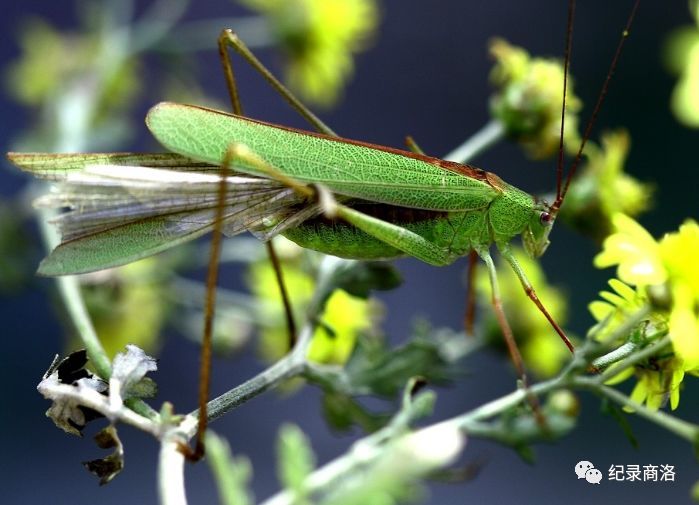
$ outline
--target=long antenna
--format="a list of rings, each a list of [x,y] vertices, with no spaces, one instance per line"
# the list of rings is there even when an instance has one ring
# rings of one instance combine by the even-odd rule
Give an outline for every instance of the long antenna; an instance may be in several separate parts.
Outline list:
[[[560,208],[566,195],[573,177],[581,160],[584,148],[589,137],[599,112],[608,92],[609,85],[616,69],[623,48],[627,38],[637,10],[640,4],[640,0],[636,0],[629,15],[627,22],[617,47],[608,72],[600,92],[591,116],[587,123],[579,149],[568,173],[565,185],[561,192],[560,187],[560,176],[558,181],[559,185],[556,200],[551,207],[550,212],[555,215]],[[564,78],[564,90],[566,80]],[[569,1],[574,4],[574,0]],[[563,141],[561,136],[561,146]],[[561,156],[562,152],[558,155]]]
[[[570,60],[572,48],[573,26],[574,13],[576,4],[575,0],[569,0],[568,11],[565,49],[564,64],[563,97],[562,101],[559,146],[557,166],[557,192],[556,201],[560,200],[562,187],[563,171],[565,118],[567,97],[567,90]]]

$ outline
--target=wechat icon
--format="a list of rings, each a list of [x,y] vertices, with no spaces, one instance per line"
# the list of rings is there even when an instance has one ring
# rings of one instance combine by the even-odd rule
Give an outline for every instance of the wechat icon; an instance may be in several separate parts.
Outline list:
[[[579,480],[580,479],[585,479],[588,483],[595,484],[599,484],[602,479],[602,473],[597,469],[594,466],[591,462],[584,460],[580,460],[575,466],[575,472]]]

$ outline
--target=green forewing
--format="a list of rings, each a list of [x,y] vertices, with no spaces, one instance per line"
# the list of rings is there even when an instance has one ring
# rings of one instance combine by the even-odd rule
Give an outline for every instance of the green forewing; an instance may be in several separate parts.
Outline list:
[[[206,225],[180,230],[177,222],[178,215],[155,218],[134,223],[130,223],[83,238],[61,243],[41,264],[38,271],[39,275],[52,276],[85,273],[118,266],[144,258],[163,251],[177,245],[194,239],[212,230],[212,225]],[[187,219],[184,214],[181,219]]]
[[[63,180],[71,172],[82,170],[91,165],[119,165],[142,166],[156,168],[166,168],[170,170],[203,171],[207,169],[207,165],[173,153],[20,153],[12,152],[8,154],[9,160],[24,171],[28,172],[39,178],[50,180]],[[209,170],[216,167],[208,166]]]
[[[160,103],[150,110],[146,122],[155,137],[168,149],[185,156],[212,164],[221,163],[227,148],[235,143],[242,144],[285,174],[303,182],[323,184],[338,194],[389,204],[428,210],[461,211],[485,208],[498,193],[486,182],[444,169],[437,165],[416,157],[386,150],[267,124],[200,107],[171,103]],[[246,164],[236,165],[236,169],[259,175],[266,175]]]

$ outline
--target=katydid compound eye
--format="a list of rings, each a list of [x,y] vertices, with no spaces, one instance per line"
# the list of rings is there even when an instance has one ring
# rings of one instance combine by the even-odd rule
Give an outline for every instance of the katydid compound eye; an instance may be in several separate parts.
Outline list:
[[[547,212],[542,212],[540,215],[540,223],[545,226],[550,225],[552,221],[552,215]]]

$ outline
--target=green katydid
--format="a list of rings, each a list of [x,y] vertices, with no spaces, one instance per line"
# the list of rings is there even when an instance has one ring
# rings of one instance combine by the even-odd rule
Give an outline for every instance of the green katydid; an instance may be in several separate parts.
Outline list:
[[[509,242],[519,234],[529,255],[540,256],[545,251],[552,225],[562,204],[625,38],[621,42],[575,161],[563,183],[561,158],[559,162],[557,198],[549,205],[508,184],[495,175],[477,168],[411,152],[339,138],[292,96],[228,30],[218,40],[236,115],[189,105],[162,103],[150,109],[146,122],[154,137],[173,154],[156,155],[114,154],[51,155],[10,153],[11,161],[37,176],[66,182],[64,190],[43,199],[50,206],[69,206],[74,210],[57,218],[64,240],[41,265],[40,272],[47,275],[71,274],[111,267],[139,259],[221,227],[228,235],[248,230],[265,239],[280,233],[303,246],[339,256],[363,259],[388,259],[408,254],[432,265],[446,265],[474,250],[486,264],[492,287],[492,300],[510,352],[520,375],[524,377],[523,364],[501,306],[495,267],[489,250],[494,244],[517,275],[527,293],[572,352],[575,348],[541,303],[510,249]],[[242,116],[230,61],[224,56],[229,45],[239,52],[321,133],[314,133],[257,121]],[[638,4],[637,0],[627,23],[627,32]],[[235,175],[219,175],[219,170],[233,170]],[[565,75],[567,79],[568,52],[566,48]],[[567,49],[572,34],[569,21]]]

